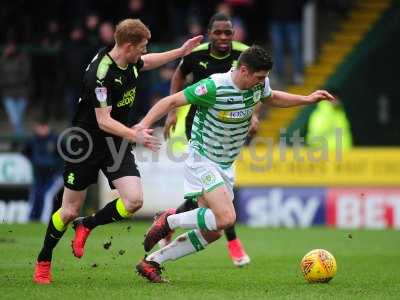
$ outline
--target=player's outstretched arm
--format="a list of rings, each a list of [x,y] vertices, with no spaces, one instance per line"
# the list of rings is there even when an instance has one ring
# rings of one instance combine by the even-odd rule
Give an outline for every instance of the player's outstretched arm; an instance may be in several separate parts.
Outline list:
[[[182,46],[173,50],[168,51],[160,53],[152,53],[146,54],[141,57],[144,63],[143,70],[149,70],[154,69],[158,67],[176,59],[190,54],[193,49],[198,46],[203,38],[204,36],[200,35],[186,41]]]
[[[161,143],[156,137],[152,136],[153,130],[149,129],[143,130],[139,130],[136,128],[130,128],[126,126],[112,118],[110,114],[111,110],[111,107],[105,107],[101,108],[95,108],[95,112],[97,121],[100,129],[108,133],[119,136],[134,142],[142,144],[146,147],[154,151],[158,149]]]
[[[272,106],[286,108],[284,107],[288,107],[313,104],[322,100],[334,101],[335,97],[328,92],[324,90],[318,90],[307,96],[288,93],[281,91],[273,90],[270,98],[267,102]]]
[[[187,99],[182,91],[166,97],[162,99],[154,105],[143,119],[137,126],[141,128],[149,128],[157,121],[170,111],[178,107],[188,104]]]

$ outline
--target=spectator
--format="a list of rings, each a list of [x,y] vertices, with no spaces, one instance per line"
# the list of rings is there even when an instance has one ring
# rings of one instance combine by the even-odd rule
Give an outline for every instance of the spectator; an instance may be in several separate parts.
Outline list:
[[[334,102],[322,101],[318,103],[316,108],[312,113],[309,119],[306,140],[308,146],[317,148],[321,148],[327,146],[329,150],[347,150],[353,146],[350,124],[347,118],[346,113],[340,100],[338,92],[332,91],[332,94],[338,99]],[[337,149],[337,147],[341,147],[343,149]],[[339,139],[340,137],[340,143],[338,144]]]
[[[63,99],[60,96],[60,91],[62,87],[63,78],[62,77],[62,72],[60,72],[61,62],[60,51],[62,47],[62,37],[61,35],[58,21],[53,20],[47,23],[47,29],[42,38],[41,43],[42,50],[37,57],[37,65],[40,69],[40,76],[37,78],[41,102],[37,106],[41,108],[41,114],[48,116],[54,116],[55,113],[60,114],[62,113],[62,107],[59,101]]]
[[[114,44],[114,28],[113,24],[107,21],[103,22],[102,22],[99,28],[100,42],[100,47],[106,46],[106,47],[115,45]]]
[[[23,153],[30,159],[33,166],[34,176],[34,180],[30,194],[30,210],[29,217],[31,221],[40,221],[44,223],[48,223],[53,207],[53,200],[56,194],[59,190],[59,186],[63,184],[62,177],[60,176],[62,164],[57,151],[57,135],[51,132],[47,120],[41,119],[35,124],[33,136],[27,141]]]
[[[31,66],[30,59],[23,53],[19,51],[16,41],[12,39],[5,45],[3,54],[0,60],[0,89],[2,93],[3,103],[10,122],[12,125],[14,134],[19,136],[24,135],[24,117],[30,90],[30,85],[32,80],[31,75]]]
[[[195,17],[189,17],[187,22],[187,26],[188,38],[194,37],[199,35],[203,34],[203,28],[199,20]]]
[[[229,17],[233,20],[232,21],[234,32],[233,40],[241,42],[245,42],[245,41],[247,37],[247,32],[246,27],[243,21],[239,16],[235,16],[233,12],[233,10],[231,6],[228,2],[221,2],[221,3],[217,5],[216,11],[225,15]]]
[[[129,18],[136,18],[140,19],[143,23],[151,29],[152,35],[152,41],[159,41],[163,31],[160,27],[160,20],[157,20],[156,10],[155,7],[160,8],[164,5],[161,3],[157,3],[156,6],[151,1],[135,0],[128,0],[128,4],[125,10],[125,16]],[[157,1],[160,2],[162,1]]]
[[[91,49],[92,53],[96,53],[99,47],[99,25],[100,19],[98,14],[94,12],[90,12],[86,17],[85,22],[85,33],[86,39]]]
[[[287,41],[292,57],[292,80],[295,84],[299,84],[303,83],[303,63],[301,47],[301,29],[302,15],[304,0],[271,0],[269,9],[271,21],[270,26],[270,30],[274,60],[274,71],[280,81],[284,78],[284,56]]]
[[[93,54],[89,46],[84,39],[84,30],[80,25],[76,25],[70,32],[69,39],[64,46],[62,54],[64,65],[63,69],[65,78],[64,83],[65,93],[65,97],[67,108],[68,118],[72,122],[72,118],[75,113],[78,103],[79,94],[85,66],[89,64],[91,58],[90,55]]]
[[[50,49],[56,51],[60,49],[62,44],[62,41],[60,32],[60,28],[59,24],[57,20],[50,20],[47,25],[47,31],[42,40],[42,46]]]

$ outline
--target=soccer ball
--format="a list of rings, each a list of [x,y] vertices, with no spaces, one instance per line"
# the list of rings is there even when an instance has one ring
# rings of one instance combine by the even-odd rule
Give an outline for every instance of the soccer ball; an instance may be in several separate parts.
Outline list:
[[[301,270],[306,280],[310,283],[326,283],[330,281],[335,275],[337,271],[337,266],[336,261],[333,255],[329,252],[323,249],[314,249],[307,253],[302,259],[300,265]]]

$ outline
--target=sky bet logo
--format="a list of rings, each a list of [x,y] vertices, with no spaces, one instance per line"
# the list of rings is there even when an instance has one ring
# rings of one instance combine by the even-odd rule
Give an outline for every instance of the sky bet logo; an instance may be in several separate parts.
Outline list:
[[[325,223],[325,205],[324,201],[325,195],[324,189],[316,188],[245,188],[238,191],[239,220],[251,226],[260,227],[268,226],[271,227],[308,227],[314,225],[321,225]]]

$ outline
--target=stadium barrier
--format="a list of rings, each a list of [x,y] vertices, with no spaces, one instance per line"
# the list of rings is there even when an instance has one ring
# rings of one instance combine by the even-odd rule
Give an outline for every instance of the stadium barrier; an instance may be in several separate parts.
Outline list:
[[[236,164],[237,184],[236,202],[238,209],[238,221],[252,226],[291,227],[307,227],[315,225],[326,225],[339,228],[400,229],[400,148],[356,148],[339,154],[333,152],[325,153],[324,157],[316,155],[311,149],[303,148],[294,153],[295,149],[285,149],[285,154],[280,148],[269,152],[266,148],[259,147],[258,149],[245,149]],[[265,156],[261,160],[263,152]]]
[[[237,190],[236,197],[238,212],[238,221],[247,225],[257,227],[306,227],[327,225],[332,227],[352,229],[358,228],[379,229],[386,229],[391,228],[400,229],[400,188],[326,188],[304,187],[248,187]]]
[[[271,151],[265,147],[258,147],[255,149],[245,148],[236,163],[236,183],[237,187],[248,186],[350,186],[363,186],[388,187],[400,185],[400,148],[356,148],[342,152],[327,152],[304,148],[294,150],[290,148],[285,149],[275,148]]]
[[[29,201],[29,188],[33,181],[32,168],[30,161],[22,155],[17,153],[0,153],[0,223],[25,223],[28,221]]]

